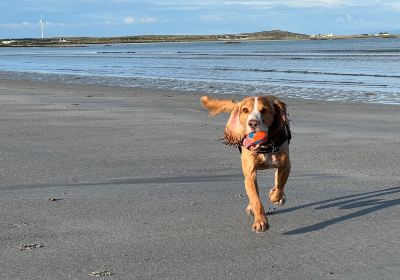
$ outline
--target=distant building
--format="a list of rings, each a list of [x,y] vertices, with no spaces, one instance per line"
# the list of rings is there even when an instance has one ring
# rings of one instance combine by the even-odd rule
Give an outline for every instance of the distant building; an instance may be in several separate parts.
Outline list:
[[[376,37],[388,37],[393,36],[388,32],[380,32],[379,34],[375,34]]]
[[[390,32],[381,32],[377,34],[374,34],[374,37],[385,38],[395,38],[398,36],[388,33]]]
[[[234,39],[247,39],[248,37],[248,35],[244,34],[237,34],[239,35],[234,35]]]
[[[11,44],[15,42],[14,40],[6,40],[2,41],[2,44],[9,45],[7,44]]]
[[[224,35],[219,38],[225,40],[227,39],[230,40],[237,40],[248,39],[249,36],[246,34],[233,34],[231,35],[227,34],[229,35]]]
[[[326,40],[331,39],[335,36],[331,33],[326,33],[328,34],[316,34],[310,35],[310,38],[316,40]]]

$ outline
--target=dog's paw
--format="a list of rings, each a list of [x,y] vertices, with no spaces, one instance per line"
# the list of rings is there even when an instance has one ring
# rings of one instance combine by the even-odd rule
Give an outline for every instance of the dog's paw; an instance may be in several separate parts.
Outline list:
[[[269,225],[266,217],[262,217],[264,218],[257,219],[255,220],[253,225],[252,227],[253,231],[258,232],[265,232],[269,227]]]
[[[286,198],[285,194],[283,190],[276,188],[274,188],[270,190],[269,195],[270,200],[273,204],[281,206],[285,204],[286,200]]]
[[[250,216],[254,216],[253,208],[252,207],[250,203],[249,203],[247,207],[246,208],[246,215]]]

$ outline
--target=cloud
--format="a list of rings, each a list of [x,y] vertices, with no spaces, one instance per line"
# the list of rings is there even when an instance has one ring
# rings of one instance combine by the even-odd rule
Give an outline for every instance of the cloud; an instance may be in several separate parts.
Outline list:
[[[284,6],[296,8],[307,7],[330,7],[343,5],[346,3],[342,0],[300,0],[302,1],[294,0],[287,0],[277,1],[279,0],[259,1],[250,0],[248,1],[224,1],[223,4],[226,5],[240,5],[258,8],[262,8],[264,9],[271,8],[275,6]]]
[[[271,8],[274,6],[273,1],[226,1],[222,4],[227,5],[237,5],[248,6],[258,8],[263,8],[263,9],[267,8]]]
[[[176,0],[174,1],[155,1],[153,4],[152,10],[171,11],[188,11],[209,10],[216,9],[220,8],[223,4],[223,2],[221,1],[209,1],[201,0],[203,1],[198,0],[190,1]]]
[[[383,5],[386,9],[397,12],[400,12],[400,3],[398,2],[391,2],[387,3],[384,3]]]
[[[221,21],[223,18],[221,16],[217,15],[203,15],[205,16],[201,16],[200,19],[201,21],[208,22]]]
[[[57,22],[45,21],[45,26],[54,27],[80,27],[78,26],[80,25],[76,24],[61,22]]]
[[[287,6],[292,7],[331,7],[345,5],[345,2],[341,0],[307,0],[303,1],[285,1]]]
[[[139,18],[139,22],[144,24],[148,24],[152,23],[157,22],[157,19],[153,17],[141,17],[143,18]]]
[[[359,29],[371,28],[372,27],[377,26],[379,25],[370,20],[367,20],[361,17],[354,17],[349,14],[345,14],[347,15],[340,16],[336,18],[335,17],[335,22],[336,22],[345,26],[348,28]]]
[[[282,29],[304,33],[320,33],[333,32],[341,34],[372,32],[383,30],[397,30],[399,22],[398,18],[400,11],[400,0],[189,0],[49,0],[0,0],[2,15],[0,19],[0,37],[28,36],[39,30],[38,23],[42,13],[48,30],[55,33],[91,35],[129,34],[137,32],[172,34],[172,33],[209,34],[217,30],[222,33],[229,30],[233,33],[247,32],[271,29]]]
[[[6,23],[0,24],[0,27],[5,28],[21,28],[32,27],[36,25],[37,24],[30,23],[32,22],[22,21],[24,22],[16,23]]]
[[[126,16],[124,19],[124,24],[132,24],[136,23],[136,21],[133,17],[129,16]]]
[[[345,14],[347,15],[340,16],[336,18],[335,17],[335,21],[340,23],[347,24],[352,24],[361,22],[365,21],[361,18],[355,18],[349,14]]]
[[[157,19],[153,17],[141,17],[137,19],[131,16],[126,16],[124,19],[124,24],[134,24],[138,23],[143,24],[149,24],[157,22]]]
[[[38,28],[36,27],[40,26],[40,22],[35,23],[24,21],[23,22],[17,23],[6,23],[0,24],[0,28],[11,29],[34,28]],[[74,27],[85,26],[88,24],[80,23],[82,24],[77,24],[61,22],[44,21],[44,26],[53,28],[54,27]]]

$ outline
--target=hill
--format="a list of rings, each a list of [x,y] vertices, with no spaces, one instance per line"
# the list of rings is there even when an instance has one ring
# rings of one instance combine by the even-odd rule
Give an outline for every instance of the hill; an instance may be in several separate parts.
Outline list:
[[[14,47],[22,46],[26,47],[33,46],[31,47],[40,46],[65,46],[89,44],[103,44],[126,43],[138,43],[161,42],[188,42],[199,41],[232,40],[236,41],[245,40],[286,40],[309,39],[309,35],[301,34],[278,30],[274,30],[270,31],[266,31],[250,33],[234,34],[208,35],[145,35],[135,36],[113,37],[73,37],[51,38],[40,39],[30,38],[0,41],[0,46],[7,47],[5,46]]]
[[[247,35],[249,39],[258,40],[274,40],[295,39],[309,39],[310,37],[309,35],[290,32],[288,31],[277,30],[273,30],[271,31],[267,31],[248,33],[244,33],[244,35]]]

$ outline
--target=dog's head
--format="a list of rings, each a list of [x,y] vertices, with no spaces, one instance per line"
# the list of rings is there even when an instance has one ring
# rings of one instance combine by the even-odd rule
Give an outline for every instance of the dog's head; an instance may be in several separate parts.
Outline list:
[[[272,132],[281,128],[287,124],[288,120],[286,110],[286,104],[276,97],[272,96],[248,97],[239,102],[236,102],[232,100],[222,99],[222,100],[211,98],[207,96],[203,96],[201,99],[203,106],[209,110],[210,115],[214,116],[222,112],[231,112],[230,116],[225,128],[225,139],[227,144],[234,145],[240,144],[246,135],[252,132],[263,131]]]

